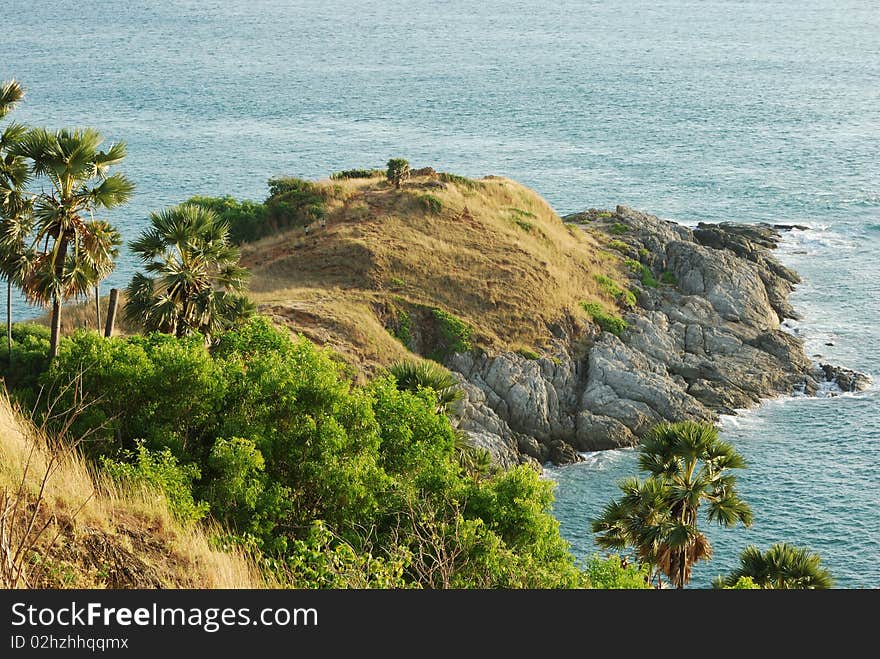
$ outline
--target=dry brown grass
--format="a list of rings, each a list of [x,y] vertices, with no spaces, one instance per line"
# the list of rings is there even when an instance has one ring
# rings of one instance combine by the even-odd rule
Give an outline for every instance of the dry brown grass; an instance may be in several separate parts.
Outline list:
[[[242,263],[252,270],[251,293],[263,312],[321,344],[334,347],[359,366],[368,370],[406,356],[407,350],[388,333],[384,308],[436,306],[465,320],[476,329],[476,343],[490,349],[510,349],[520,346],[540,347],[548,341],[552,324],[584,321],[579,301],[599,301],[612,310],[615,304],[597,285],[593,275],[618,272],[620,258],[603,250],[594,236],[565,224],[539,194],[511,180],[494,176],[469,182],[443,180],[440,175],[414,177],[398,191],[380,179],[318,182],[324,186],[334,186],[325,224],[293,229],[243,247]],[[430,208],[431,197],[441,205],[438,213]]]
[[[3,388],[0,392],[0,490],[10,495],[22,492],[21,514],[12,518],[7,534],[15,542],[25,534],[30,515],[36,510],[34,529],[46,528],[28,553],[24,579],[18,587],[73,588],[259,588],[264,586],[253,563],[241,553],[219,551],[211,546],[208,534],[214,530],[202,527],[184,528],[173,517],[163,496],[145,488],[128,489],[96,476],[77,451],[63,448],[45,438],[10,402]]]

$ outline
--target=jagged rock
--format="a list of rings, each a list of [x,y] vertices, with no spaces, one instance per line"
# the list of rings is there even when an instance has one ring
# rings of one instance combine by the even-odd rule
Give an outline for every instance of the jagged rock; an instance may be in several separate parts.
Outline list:
[[[822,381],[834,381],[843,392],[866,389],[871,379],[854,371],[825,364],[817,366],[804,353],[802,339],[779,325],[785,319],[798,317],[787,299],[800,277],[777,261],[770,251],[778,245],[780,228],[771,225],[699,224],[695,230],[619,205],[614,213],[592,209],[563,219],[606,229],[657,276],[666,271],[676,283],[647,287],[635,273],[630,287],[637,292],[638,306],[626,314],[627,329],[619,336],[571,324],[552,327],[551,357],[534,360],[512,352],[496,354],[472,353],[454,355],[446,364],[461,377],[466,394],[459,411],[460,425],[502,465],[528,460],[566,462],[578,458],[578,452],[633,446],[646,431],[659,421],[699,420],[711,421],[776,395],[799,392],[815,396]]]
[[[820,367],[824,375],[826,380],[836,383],[842,392],[857,392],[867,389],[871,383],[871,377],[845,368],[822,363]]]
[[[549,446],[549,453],[548,457],[551,462],[556,465],[570,464],[584,460],[571,445],[561,440],[557,439],[552,441]]]

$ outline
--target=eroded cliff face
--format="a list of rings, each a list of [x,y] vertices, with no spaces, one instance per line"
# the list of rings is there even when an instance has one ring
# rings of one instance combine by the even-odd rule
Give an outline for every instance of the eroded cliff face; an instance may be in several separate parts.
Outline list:
[[[524,461],[564,463],[579,459],[578,452],[634,446],[645,432],[659,421],[715,421],[719,415],[758,404],[762,399],[799,392],[815,396],[822,382],[831,381],[843,392],[864,389],[870,382],[865,375],[829,365],[812,363],[804,353],[802,341],[779,327],[784,318],[798,318],[787,298],[800,278],[771,255],[786,226],[719,224],[689,228],[620,206],[614,213],[590,211],[563,218],[614,234],[616,249],[649,268],[659,285],[643,285],[641,273],[633,272],[631,286],[639,302],[623,315],[628,327],[618,336],[574,320],[556,328],[544,357],[533,360],[512,351],[493,355],[475,352],[455,355],[446,364],[460,376],[465,395],[458,412],[459,427],[467,431],[473,444],[488,450],[497,464],[508,466]]]

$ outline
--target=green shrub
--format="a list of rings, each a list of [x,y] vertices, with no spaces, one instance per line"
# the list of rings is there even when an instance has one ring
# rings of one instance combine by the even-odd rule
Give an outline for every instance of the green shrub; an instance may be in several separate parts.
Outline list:
[[[292,227],[308,225],[325,217],[326,213],[326,203],[333,192],[322,187],[310,181],[293,177],[271,178],[268,183],[270,194],[265,202],[270,230],[265,235]]]
[[[648,266],[633,259],[627,259],[623,262],[636,274],[639,275],[642,285],[646,287],[655,288],[659,285],[653,274]]]
[[[604,558],[594,554],[587,563],[586,570],[591,588],[598,589],[650,589],[651,586],[648,581],[650,570],[648,566],[641,567],[637,564],[631,564],[624,566],[620,556],[614,555]]]
[[[623,235],[629,232],[629,227],[625,224],[617,222],[614,222],[609,229],[610,233],[614,235]]]
[[[661,275],[660,281],[664,284],[674,286],[678,284],[677,278],[672,272],[668,271],[664,271]]]
[[[409,347],[412,340],[412,320],[410,314],[403,310],[400,310],[396,313],[395,322],[391,329],[391,333],[405,346]]]
[[[614,239],[608,243],[609,248],[610,248],[623,253],[627,253],[631,249],[629,245],[622,241]]]
[[[0,372],[9,391],[35,389],[39,377],[47,368],[49,362],[48,358],[50,338],[50,329],[46,326],[30,323],[15,323],[12,327],[12,350],[10,354],[5,337],[0,345]],[[32,395],[26,400],[21,401],[29,404],[33,399]]]
[[[150,451],[140,442],[134,451],[127,451],[123,453],[124,460],[115,460],[105,457],[101,458],[101,465],[104,472],[116,481],[137,486],[147,486],[159,490],[165,495],[170,509],[177,519],[187,524],[192,524],[204,517],[208,510],[208,504],[204,502],[196,502],[193,497],[193,482],[200,477],[200,469],[194,464],[180,464],[170,450]]]
[[[330,178],[333,180],[356,179],[369,179],[385,175],[385,171],[380,169],[351,169],[332,173]]]
[[[540,359],[541,355],[533,350],[529,348],[525,347],[521,347],[516,350],[516,353],[525,358],[531,360],[535,360]]]
[[[450,183],[462,188],[469,190],[474,190],[482,187],[482,184],[478,181],[458,175],[444,172],[440,172],[438,175],[439,180]]]
[[[450,313],[434,307],[431,312],[435,321],[435,326],[437,331],[438,345],[431,358],[441,362],[449,356],[455,353],[466,352],[472,349],[471,336],[474,330],[468,323]]]
[[[276,230],[267,224],[268,218],[268,209],[264,204],[246,200],[239,201],[230,196],[218,197],[196,196],[189,199],[186,203],[191,204],[213,211],[220,220],[228,223],[230,240],[236,244],[255,241]]]
[[[443,205],[440,199],[433,195],[429,194],[423,194],[418,197],[418,200],[422,209],[431,214],[438,214],[442,211]]]
[[[607,211],[599,211],[597,214],[597,218],[600,219],[609,219],[613,217],[614,215],[615,214],[610,211],[605,210]]]
[[[622,287],[610,278],[604,275],[595,275],[594,278],[600,286],[601,290],[616,300],[619,304],[627,306],[634,306],[638,303],[634,293],[631,291]]]
[[[409,163],[406,159],[398,158],[392,158],[387,162],[386,177],[388,182],[392,184],[397,188],[409,178],[410,174],[410,167]]]
[[[650,256],[650,252],[647,248],[643,247],[642,247],[638,249],[639,258],[643,260],[647,260]]]
[[[602,306],[597,303],[587,302],[581,302],[582,307],[600,327],[603,331],[607,331],[618,336],[628,327],[626,321],[619,317],[611,314],[605,311]]]

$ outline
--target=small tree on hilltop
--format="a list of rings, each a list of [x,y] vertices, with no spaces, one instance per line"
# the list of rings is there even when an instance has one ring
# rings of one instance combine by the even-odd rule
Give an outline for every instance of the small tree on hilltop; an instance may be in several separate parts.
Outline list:
[[[402,183],[406,181],[410,175],[410,167],[409,163],[406,159],[398,158],[393,158],[388,161],[386,175],[387,180],[397,188],[400,188]]]

